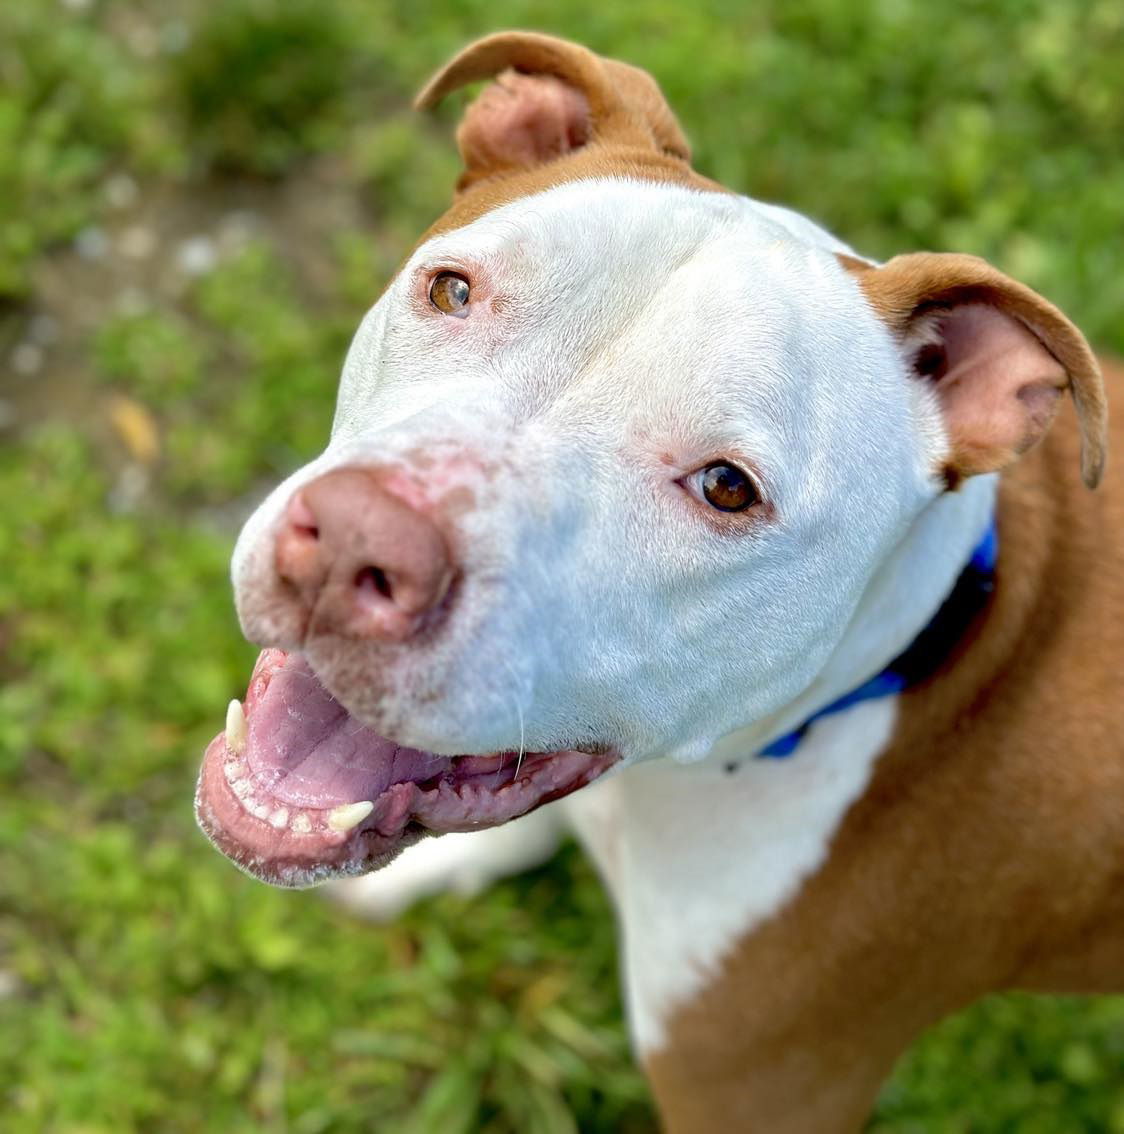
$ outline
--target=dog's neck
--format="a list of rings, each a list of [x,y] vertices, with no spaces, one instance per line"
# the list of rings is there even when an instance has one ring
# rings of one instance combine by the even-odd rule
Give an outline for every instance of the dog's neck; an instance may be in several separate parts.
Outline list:
[[[957,579],[993,519],[998,477],[986,476],[969,479],[958,491],[944,493],[927,506],[871,581],[844,635],[813,683],[774,714],[718,740],[706,759],[726,761],[757,753],[777,738],[797,729],[826,706],[850,692],[884,668],[917,637],[952,590]]]

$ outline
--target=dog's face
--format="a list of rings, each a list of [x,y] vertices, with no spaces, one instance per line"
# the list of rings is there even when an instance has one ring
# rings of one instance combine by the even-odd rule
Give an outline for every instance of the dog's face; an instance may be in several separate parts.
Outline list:
[[[838,639],[871,573],[933,487],[939,436],[931,406],[905,381],[858,288],[827,248],[804,245],[744,199],[674,187],[605,181],[576,183],[506,207],[422,245],[360,327],[346,364],[332,441],[326,454],[282,485],[246,527],[235,555],[235,584],[242,621],[250,638],[301,650],[328,687],[361,719],[406,744],[446,754],[608,745],[630,760],[708,742],[783,703],[808,682]],[[430,634],[402,643],[301,631],[274,566],[276,533],[295,490],[329,470],[346,465],[384,469],[395,492],[438,515],[456,554],[457,586],[448,610]],[[428,298],[448,272],[465,281],[466,303],[453,315]]]
[[[245,526],[234,557],[235,596],[246,635],[266,647],[247,700],[248,730],[236,711],[227,737],[212,744],[201,782],[198,813],[206,830],[239,864],[267,880],[296,885],[383,862],[420,832],[489,826],[581,786],[610,766],[652,757],[701,758],[719,737],[776,711],[810,685],[841,638],[872,576],[923,507],[943,488],[961,442],[938,395],[911,362],[960,366],[952,316],[893,329],[876,304],[906,285],[873,290],[841,244],[799,216],[714,190],[633,176],[591,176],[540,187],[424,240],[361,324],[345,366],[332,438],[325,454],[278,487]]]

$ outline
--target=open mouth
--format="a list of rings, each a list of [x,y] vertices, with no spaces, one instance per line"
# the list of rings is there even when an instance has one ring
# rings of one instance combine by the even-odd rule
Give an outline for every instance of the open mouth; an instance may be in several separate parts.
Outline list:
[[[287,887],[307,887],[337,876],[364,873],[383,864],[426,832],[470,831],[498,825],[571,792],[595,779],[618,759],[617,753],[570,750],[521,754],[515,752],[447,757],[399,746],[358,722],[322,685],[302,656],[268,648],[258,657],[243,707],[232,701],[225,728],[206,749],[194,803],[199,825],[217,848],[243,870],[266,883]]]

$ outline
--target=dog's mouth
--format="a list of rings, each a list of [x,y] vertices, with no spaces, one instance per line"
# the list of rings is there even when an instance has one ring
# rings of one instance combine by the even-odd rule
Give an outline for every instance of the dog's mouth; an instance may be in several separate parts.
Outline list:
[[[217,848],[250,875],[276,886],[301,887],[377,868],[424,834],[483,829],[501,824],[591,782],[619,759],[615,752],[567,750],[446,757],[397,745],[358,722],[322,685],[302,656],[268,648],[259,655],[243,707],[232,701],[226,727],[206,749],[194,803],[199,825]]]

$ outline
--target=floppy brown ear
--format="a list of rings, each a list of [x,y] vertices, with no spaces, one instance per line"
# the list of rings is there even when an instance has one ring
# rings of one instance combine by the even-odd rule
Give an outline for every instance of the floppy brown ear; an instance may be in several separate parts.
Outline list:
[[[977,257],[957,254],[917,253],[895,257],[881,267],[842,257],[874,309],[896,337],[917,377],[933,384],[940,399],[951,446],[950,471],[954,477],[996,471],[1008,465],[1045,435],[1065,389],[1072,391],[1082,435],[1081,465],[1084,482],[1092,489],[1101,480],[1106,454],[1107,407],[1099,366],[1084,337],[1063,313],[1041,296]]]
[[[620,62],[603,58],[575,43],[537,33],[514,31],[495,34],[471,44],[435,75],[415,99],[418,109],[430,108],[451,92],[473,81],[500,76],[468,108],[456,136],[466,169],[457,187],[463,190],[475,181],[540,164],[591,144],[604,141],[650,149],[688,163],[690,156],[688,144],[654,80],[644,71]]]

